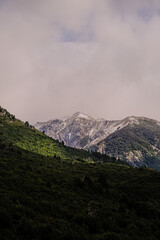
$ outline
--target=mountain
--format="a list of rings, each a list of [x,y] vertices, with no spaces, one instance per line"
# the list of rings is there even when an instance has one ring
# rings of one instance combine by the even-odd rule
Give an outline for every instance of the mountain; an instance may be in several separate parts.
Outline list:
[[[16,147],[38,154],[45,156],[56,157],[60,159],[71,161],[73,162],[78,161],[92,162],[101,161],[115,161],[115,159],[105,155],[100,154],[96,154],[86,151],[82,149],[75,149],[68,147],[56,140],[44,134],[37,130],[26,121],[25,123],[15,118],[15,116],[11,114],[6,110],[0,107],[0,141],[2,145],[5,149],[5,146]]]
[[[142,117],[133,117],[135,116],[127,117],[122,120],[112,121],[108,121],[104,119],[99,119],[77,112],[72,116],[59,119],[51,120],[47,122],[37,123],[35,126],[37,129],[43,132],[44,131],[46,135],[64,142],[68,146],[96,151],[123,159],[129,163],[134,166],[143,166],[152,167],[160,170],[160,122],[150,119]]]
[[[156,169],[160,171],[160,122],[151,119],[140,117],[136,117],[134,122],[130,122],[129,118],[128,125],[123,128],[116,131],[102,140],[96,145],[94,145],[90,148],[94,151],[99,151],[112,156],[113,154],[121,159],[125,159],[126,161],[134,166],[145,166]]]
[[[141,168],[135,168],[112,161],[101,161],[103,155],[88,152],[67,147],[38,131],[27,122],[24,123],[16,119],[14,115],[10,114],[7,110],[0,108],[0,232],[1,240],[26,240],[30,239],[37,240],[99,240],[112,239],[139,240],[144,239],[149,240],[153,239],[158,240],[160,233],[159,227],[160,217],[160,173],[153,169]]]
[[[122,128],[127,125],[122,121],[107,121],[104,119],[98,119],[94,117],[89,116],[79,112],[75,113],[73,116],[56,119],[48,121],[43,123],[38,122],[35,126],[36,128],[42,132],[44,131],[46,135],[47,135],[55,139],[62,141],[68,146],[79,148],[88,148],[93,145],[98,143],[99,142],[107,136],[114,132],[118,129]]]

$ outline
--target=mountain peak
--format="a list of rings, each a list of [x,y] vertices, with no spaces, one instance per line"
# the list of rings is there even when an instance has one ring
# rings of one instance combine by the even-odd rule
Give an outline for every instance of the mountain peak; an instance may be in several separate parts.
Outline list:
[[[72,117],[79,118],[83,118],[87,119],[91,118],[87,115],[81,112],[77,112],[75,113],[74,113]]]
[[[62,142],[62,141],[68,146],[78,148],[89,149],[93,151],[96,151],[123,159],[129,162],[135,166],[140,166],[152,156],[157,156],[158,162],[160,158],[160,122],[150,119],[144,117],[130,116],[123,118],[125,119],[113,121],[109,120],[98,119],[92,116],[87,115],[81,112],[77,112],[61,121],[57,120],[53,120],[36,126],[36,128],[43,132],[47,135]],[[159,168],[160,170],[160,163]]]

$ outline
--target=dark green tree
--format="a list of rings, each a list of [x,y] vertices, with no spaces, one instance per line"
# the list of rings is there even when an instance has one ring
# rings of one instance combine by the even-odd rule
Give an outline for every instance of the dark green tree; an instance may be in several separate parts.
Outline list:
[[[29,122],[27,120],[25,123],[26,128],[27,127],[29,127]]]

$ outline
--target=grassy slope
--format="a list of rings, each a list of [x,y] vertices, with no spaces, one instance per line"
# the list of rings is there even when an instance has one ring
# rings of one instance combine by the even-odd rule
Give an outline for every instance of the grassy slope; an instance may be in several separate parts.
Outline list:
[[[57,157],[48,156],[46,151],[41,153],[41,148],[25,150],[19,147],[16,140],[14,145],[10,143],[14,133],[10,134],[12,129],[8,130],[8,125],[4,125],[5,118],[1,120],[1,130],[0,153],[0,234],[2,240],[46,240],[73,240],[77,240],[81,239],[86,240],[122,240],[134,240],[138,239],[153,240],[159,239],[160,231],[160,173],[153,170],[143,169],[135,169],[116,163],[98,163],[90,164],[83,162],[65,160],[66,156],[63,149],[65,147],[60,144],[58,152],[56,149],[56,155],[60,154],[61,158]],[[33,143],[34,136],[44,141],[45,135],[29,128],[25,128],[22,123],[17,122],[20,126],[20,130],[17,125],[17,132],[14,139],[18,136],[22,126],[23,129],[23,136],[28,139],[30,135]],[[77,151],[68,152],[66,147],[67,157],[73,159],[77,156]],[[7,122],[15,127],[15,123],[10,123],[10,116]]]

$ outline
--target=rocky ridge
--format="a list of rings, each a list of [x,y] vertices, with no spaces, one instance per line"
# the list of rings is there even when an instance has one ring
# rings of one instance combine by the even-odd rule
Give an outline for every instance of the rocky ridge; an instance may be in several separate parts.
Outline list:
[[[160,122],[150,119],[143,117],[137,117],[133,116],[127,117],[121,120],[110,121],[105,119],[97,118],[78,112],[71,116],[58,119],[54,119],[46,122],[37,123],[35,127],[42,132],[44,131],[46,135],[58,140],[71,147],[87,149],[94,151],[96,151],[123,159],[135,166],[147,166],[151,167],[155,165],[160,165]]]

